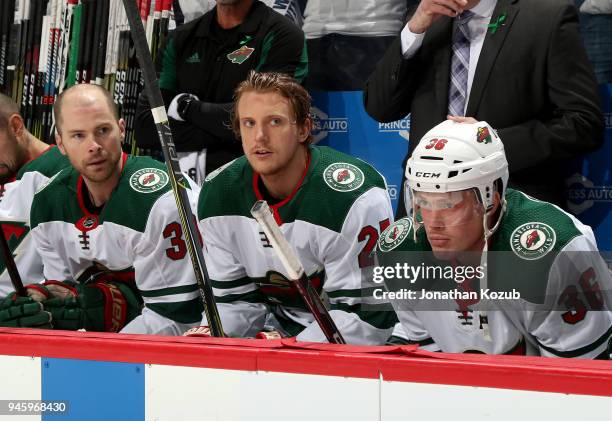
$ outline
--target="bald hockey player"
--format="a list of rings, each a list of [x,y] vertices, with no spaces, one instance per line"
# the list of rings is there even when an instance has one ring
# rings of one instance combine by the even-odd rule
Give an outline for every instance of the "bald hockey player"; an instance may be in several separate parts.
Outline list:
[[[121,152],[121,143],[125,134],[125,126],[109,93],[101,87],[93,85],[77,85],[64,91],[57,100],[54,110],[57,129],[56,142],[62,153],[70,159],[72,167],[61,172],[34,196],[31,213],[32,233],[43,260],[46,285],[33,285],[46,310],[52,311],[55,327],[172,335],[179,334],[201,320],[202,306],[183,238],[178,212],[165,168],[162,164],[147,157],[133,157]],[[143,302],[142,313],[138,303]]]
[[[429,131],[419,143],[408,162],[406,170],[406,207],[413,210],[411,217],[396,221],[379,238],[379,275],[387,268],[405,264],[421,269],[421,275],[410,280],[386,277],[385,282],[389,293],[397,294],[392,301],[400,322],[390,342],[404,341],[421,344],[427,349],[448,352],[507,353],[563,357],[608,358],[607,346],[612,332],[612,318],[610,294],[612,283],[610,273],[599,253],[592,230],[572,216],[552,204],[536,200],[518,191],[508,188],[508,167],[501,139],[486,122],[464,123],[445,121]]]

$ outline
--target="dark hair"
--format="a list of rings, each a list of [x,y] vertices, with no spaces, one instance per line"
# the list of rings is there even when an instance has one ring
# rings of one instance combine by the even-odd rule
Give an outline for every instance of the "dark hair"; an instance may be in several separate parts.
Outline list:
[[[0,93],[0,129],[3,130],[8,126],[8,120],[11,115],[15,114],[19,114],[19,109],[16,103],[9,97],[5,95]]]
[[[77,84],[79,85],[74,85],[62,92],[56,99],[53,109],[56,129],[59,134],[60,130],[59,128],[60,124],[61,109],[66,96],[71,94],[73,91],[77,92],[81,90],[93,89],[99,91],[103,96],[106,101],[109,109],[117,121],[119,118],[119,113],[118,108],[110,92],[101,86],[93,84]]]
[[[238,106],[239,101],[243,94],[247,92],[253,92],[262,93],[273,92],[277,93],[288,100],[290,104],[297,124],[303,126],[310,117],[311,107],[311,97],[307,90],[300,85],[295,79],[283,73],[269,72],[261,72],[251,71],[245,80],[238,85],[234,92],[234,102],[231,119],[232,123],[232,128],[237,138],[240,137]],[[309,134],[305,144],[310,144],[313,136]]]

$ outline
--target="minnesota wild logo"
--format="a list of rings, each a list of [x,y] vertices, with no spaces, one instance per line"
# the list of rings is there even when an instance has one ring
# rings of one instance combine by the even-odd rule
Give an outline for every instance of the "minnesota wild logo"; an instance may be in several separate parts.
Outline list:
[[[186,63],[194,64],[196,63],[200,63],[201,59],[198,52],[195,52],[195,53],[186,59]]]
[[[97,216],[95,215],[85,215],[75,223],[75,225],[80,231],[85,232],[90,231],[94,229],[99,225],[99,221]]]
[[[252,54],[255,50],[254,48],[248,47],[245,45],[236,50],[228,54],[227,57],[233,64],[241,64],[247,60]]]
[[[487,126],[483,127],[479,127],[477,133],[477,142],[479,143],[483,143],[488,144],[492,142],[492,138],[489,130]]]
[[[556,242],[556,233],[549,225],[538,222],[531,222],[522,225],[515,229],[512,234],[510,240],[510,244],[513,251],[518,257],[527,260],[534,260],[542,257],[552,250]]]
[[[295,282],[290,280],[283,274],[273,270],[268,270],[263,278],[254,278],[255,284],[259,287],[259,291],[263,294],[270,303],[286,305],[290,307],[305,308],[303,299],[295,286]],[[319,293],[321,292],[322,281],[325,277],[324,272],[322,271],[310,275],[309,278],[314,289]]]
[[[25,223],[17,222],[9,222],[3,221],[0,225],[0,235],[4,235],[13,256],[17,258],[21,251],[20,245],[27,246],[29,245],[24,241],[29,233],[30,229]],[[5,260],[0,258],[0,275],[2,275],[6,268],[4,261]]]
[[[324,180],[327,185],[334,190],[342,192],[346,192],[355,190],[362,186],[364,182],[364,175],[361,169],[360,169],[354,165],[347,163],[335,163],[328,166],[323,173]]]
[[[401,244],[406,237],[410,231],[412,225],[410,219],[406,218],[401,219],[396,221],[385,230],[381,235],[378,244],[381,251],[386,252],[390,251],[394,249],[400,244]]]
[[[142,193],[151,193],[160,190],[168,184],[169,178],[166,172],[155,168],[144,168],[135,172],[130,178],[129,182],[132,189]]]

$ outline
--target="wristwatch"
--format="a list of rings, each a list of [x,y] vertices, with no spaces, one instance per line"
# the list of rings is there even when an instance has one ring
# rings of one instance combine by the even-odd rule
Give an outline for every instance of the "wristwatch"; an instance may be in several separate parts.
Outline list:
[[[177,113],[182,119],[186,121],[188,120],[187,116],[188,116],[189,109],[191,105],[197,98],[191,94],[185,93],[177,101]]]

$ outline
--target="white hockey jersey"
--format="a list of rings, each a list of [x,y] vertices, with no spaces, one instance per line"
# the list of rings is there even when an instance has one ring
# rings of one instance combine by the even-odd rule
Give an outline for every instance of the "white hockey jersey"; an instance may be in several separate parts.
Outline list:
[[[422,344],[427,349],[448,352],[477,352],[491,354],[509,353],[564,357],[607,358],[607,348],[612,332],[612,276],[600,255],[591,229],[554,205],[536,200],[520,192],[509,189],[506,195],[508,206],[498,229],[490,241],[485,296],[480,292],[482,285],[449,281],[458,292],[476,291],[477,298],[428,298],[420,300],[392,299],[400,324],[394,330],[394,343],[401,337],[409,342]],[[386,267],[406,262],[412,265],[449,265],[432,258],[431,249],[423,228],[417,232],[417,244],[413,239],[413,229],[409,219],[401,219],[393,224],[381,236],[378,246],[379,263]],[[421,289],[433,290],[444,284],[438,278],[418,281],[410,287],[418,295]],[[388,291],[397,292],[408,285],[406,280],[384,281]],[[490,291],[506,295],[493,296]],[[486,335],[487,324],[490,338]]]
[[[42,261],[31,241],[29,221],[31,204],[36,191],[62,169],[70,165],[68,159],[62,155],[57,147],[51,146],[37,158],[25,164],[18,172],[14,181],[0,186],[0,221],[10,249],[12,250],[17,268],[23,283],[35,283],[43,281]],[[0,298],[14,291],[3,260],[0,258]]]
[[[85,283],[93,273],[106,272],[112,277],[125,280],[126,274],[132,272],[136,287],[144,301],[143,313],[126,326],[121,332],[179,335],[200,321],[203,308],[183,236],[176,205],[164,165],[148,157],[128,157],[124,155],[124,165],[119,183],[99,214],[94,213],[86,206],[87,194],[82,177],[72,168],[64,170],[35,195],[31,213],[32,233],[43,260],[45,278],[51,280],[72,280]]]
[[[379,234],[392,220],[392,210],[383,177],[365,162],[325,147],[311,146],[310,161],[301,183],[289,197],[270,206],[283,233],[296,252],[315,288],[326,293],[331,308],[330,313],[347,343],[357,344],[382,344],[390,334],[396,318],[389,304],[364,306],[371,303],[363,298],[371,285],[372,252]],[[288,335],[296,335],[299,340],[326,342],[325,337],[304,304],[263,231],[250,213],[251,206],[265,196],[258,174],[254,173],[245,157],[240,157],[216,174],[211,174],[202,189],[198,204],[198,215],[204,242],[205,257],[225,332],[231,336],[252,337],[268,323]]]

